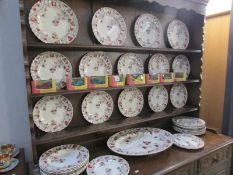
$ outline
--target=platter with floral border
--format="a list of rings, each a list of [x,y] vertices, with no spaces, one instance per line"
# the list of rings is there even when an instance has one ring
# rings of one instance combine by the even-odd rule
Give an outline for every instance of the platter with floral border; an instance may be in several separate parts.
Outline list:
[[[133,156],[142,156],[154,154],[164,151],[173,145],[174,141],[173,135],[167,131],[160,129],[156,128],[152,128],[146,127],[148,128],[135,128],[122,131],[119,132],[110,137],[107,142],[107,146],[114,152],[122,155]]]
[[[112,8],[106,7],[102,7],[96,11],[92,19],[92,29],[95,36],[98,41],[103,45],[122,45],[124,42],[126,38],[127,32],[127,27],[123,17],[122,16],[119,12]]]
[[[124,159],[118,156],[110,155],[104,155],[106,156],[101,156],[96,158],[91,161],[87,167],[87,175],[128,175],[130,170],[130,168],[128,162]]]
[[[73,117],[73,107],[71,103],[66,97],[59,95],[57,96],[46,96],[39,100],[34,107],[33,112],[33,120],[36,126],[41,130],[45,132],[56,132],[60,131],[64,129],[68,126],[71,121]]]
[[[206,127],[202,129],[195,130],[191,130],[178,127],[174,125],[172,126],[174,130],[180,133],[188,134],[200,136],[198,135],[204,135],[206,132]]]
[[[63,55],[59,53],[55,52],[52,52],[48,51],[50,52],[45,52],[40,54],[36,56],[31,65],[30,72],[31,70],[31,76],[34,81],[39,80],[50,80],[55,79],[57,84],[57,89],[61,89],[65,87],[66,85],[66,78],[72,76],[72,68],[71,64],[67,58]]]
[[[38,39],[45,43],[64,44],[68,44],[72,42],[76,37],[78,32],[78,20],[75,13],[74,12],[68,5],[63,2],[59,0],[40,0],[35,3],[32,7],[29,14],[29,23],[32,30]]]
[[[190,73],[190,69],[191,70],[189,61],[187,57],[183,55],[178,55],[178,57],[177,55],[173,61],[172,66],[172,68],[174,73],[185,73],[187,76],[188,77]]]
[[[188,93],[186,88],[185,85],[184,85],[180,83],[181,84],[176,84],[172,86],[170,93],[170,98],[172,105],[176,108],[180,108],[184,107],[187,101],[188,97]]]
[[[87,76],[101,76],[112,75],[112,64],[110,60],[105,54],[104,52],[90,52],[86,54],[82,57],[82,58],[79,65],[79,70],[80,74],[82,77]]]
[[[163,42],[163,30],[161,25],[159,21],[155,16],[151,14],[146,13],[139,16],[136,21],[135,24],[134,30],[136,38],[139,44],[143,47],[149,47],[156,48],[160,48]]]
[[[139,89],[135,88],[128,88],[124,90],[120,93],[118,100],[118,107],[121,113],[126,117],[134,117],[138,115],[142,110],[144,104],[144,100],[142,92]]]
[[[190,150],[194,150],[203,148],[205,144],[203,140],[200,138],[190,134],[176,134],[172,135],[174,136],[174,144],[179,147],[182,148]]]
[[[169,63],[169,62],[166,56],[162,54],[155,54],[150,58],[148,66],[149,74],[154,75],[152,74],[165,73],[169,73],[170,68]]]
[[[84,117],[89,123],[96,124],[102,123],[108,120],[110,117],[113,111],[114,106],[112,97],[107,93],[103,91],[95,91],[97,92],[92,92],[87,95],[84,99],[82,103],[82,113]]]
[[[176,117],[172,118],[172,122],[174,126],[175,125],[182,128],[187,129],[193,129],[193,130],[197,129],[201,129],[205,128],[206,124],[205,121],[199,118],[192,117],[186,116],[178,116],[180,117]]]
[[[10,165],[7,167],[3,169],[0,169],[0,173],[4,173],[12,170],[19,164],[19,160],[15,158],[12,158],[11,161]]]

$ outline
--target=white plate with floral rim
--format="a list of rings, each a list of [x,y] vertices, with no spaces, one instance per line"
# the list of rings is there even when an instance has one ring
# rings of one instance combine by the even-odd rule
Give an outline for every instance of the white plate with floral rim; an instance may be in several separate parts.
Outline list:
[[[124,74],[122,75],[133,74],[143,74],[144,72],[144,68],[142,60],[135,54],[133,53],[127,53],[123,55],[122,55],[119,60],[117,66],[118,74]]]
[[[149,74],[154,75],[152,74],[165,73],[169,73],[170,68],[169,63],[169,61],[165,55],[161,54],[155,54],[150,58],[148,66]]]
[[[189,43],[189,32],[186,25],[181,21],[179,20],[173,20],[169,25],[167,31],[168,40],[170,44],[173,49],[186,49],[188,47]]]
[[[89,158],[89,151],[84,147],[80,145],[72,144],[66,144],[68,145],[63,145],[55,147],[43,153],[39,159],[39,164],[40,170],[41,168],[43,172],[59,174],[64,173],[68,173],[76,170],[80,168],[86,164],[88,162]]]
[[[172,126],[174,130],[180,133],[189,134],[194,135],[198,135],[196,136],[202,135],[206,133],[206,126],[205,128],[193,130],[181,128],[177,126],[174,125]]]
[[[56,132],[60,131],[64,129],[68,126],[71,121],[73,117],[73,107],[71,103],[66,97],[58,95],[59,96],[48,96],[44,97],[38,101],[34,107],[33,112],[33,120],[36,126],[41,130],[45,132]]]
[[[156,48],[160,48],[163,42],[163,30],[161,25],[159,21],[154,15],[146,13],[139,16],[136,21],[134,29],[135,35],[138,42],[142,47],[149,47]]]
[[[82,77],[87,76],[101,76],[112,75],[112,64],[110,60],[105,54],[104,52],[90,52],[86,54],[82,57],[79,67],[79,70],[80,74]]]
[[[186,88],[185,85],[184,85],[180,83],[181,84],[176,84],[172,86],[170,93],[170,98],[172,105],[176,108],[180,108],[184,107],[187,101],[188,97],[188,93]]]
[[[32,7],[29,14],[29,23],[31,28],[33,32],[37,37],[39,39],[43,42],[45,43],[68,44],[72,42],[76,37],[78,32],[78,21],[76,15],[73,11],[68,5],[63,2],[59,0],[40,0],[35,3]]]
[[[202,129],[206,127],[206,125],[205,121],[199,118],[184,116],[178,116],[180,117],[176,117],[172,118],[172,123],[177,126],[185,129]]]
[[[178,57],[177,55],[173,61],[172,66],[174,74],[175,73],[185,73],[187,76],[188,77],[190,73],[190,69],[191,70],[189,61],[187,57],[183,55],[178,55]]]
[[[203,140],[200,138],[190,134],[176,134],[172,135],[174,136],[174,144],[179,147],[182,148],[190,150],[194,150],[203,148],[205,144]]]
[[[36,56],[31,65],[31,70],[30,68],[32,78],[34,81],[39,80],[48,80],[55,79],[57,83],[57,89],[61,89],[65,87],[66,85],[66,78],[72,76],[72,68],[71,64],[67,58],[63,55],[59,53],[55,52],[52,52],[48,51],[50,52],[45,52],[40,54]]]
[[[107,93],[103,91],[95,91],[97,92],[92,92],[87,95],[84,99],[82,103],[82,113],[84,117],[89,123],[96,124],[102,123],[108,120],[110,117],[113,111],[114,106],[112,97]]]
[[[122,45],[124,42],[126,38],[127,32],[127,27],[123,17],[122,16],[119,12],[114,9],[107,7],[103,7],[96,11],[93,17],[92,22],[92,29],[95,36],[98,41],[103,45]]]
[[[154,86],[150,91],[148,97],[148,102],[151,109],[155,112],[159,112],[163,111],[166,107],[168,103],[169,98],[167,89],[163,86]]]
[[[134,117],[138,115],[142,110],[144,104],[144,100],[142,92],[139,89],[135,88],[128,88],[124,90],[120,93],[118,100],[118,107],[121,113],[126,117]]]
[[[155,154],[163,151],[167,149],[172,146],[174,141],[173,136],[172,134],[167,131],[161,129],[155,128],[132,128],[134,129],[130,129],[123,131],[119,132],[110,137],[107,142],[107,146],[114,152],[122,155],[133,156],[141,156]]]
[[[11,162],[9,166],[3,169],[0,169],[0,173],[4,173],[12,170],[19,164],[19,160],[15,158],[11,158]]]
[[[118,156],[110,155],[104,155],[106,156],[101,156],[94,159],[90,162],[87,168],[87,175],[128,175],[130,170],[130,168],[128,162],[124,159]]]

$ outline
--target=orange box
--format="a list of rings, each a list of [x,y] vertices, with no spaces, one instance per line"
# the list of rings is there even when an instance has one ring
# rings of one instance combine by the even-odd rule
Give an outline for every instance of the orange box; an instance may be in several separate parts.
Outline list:
[[[32,93],[36,94],[45,93],[49,93],[56,92],[56,80],[38,80],[36,81],[31,81],[31,83]]]
[[[160,74],[153,74],[155,75],[146,74],[146,84],[156,84],[160,82]]]
[[[126,86],[125,85],[126,78],[125,75],[112,75],[110,76],[109,77],[109,86],[114,87]]]

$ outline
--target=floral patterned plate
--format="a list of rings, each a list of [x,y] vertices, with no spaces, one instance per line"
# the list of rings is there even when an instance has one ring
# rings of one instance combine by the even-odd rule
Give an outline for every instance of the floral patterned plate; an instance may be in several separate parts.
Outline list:
[[[154,86],[150,91],[148,97],[148,102],[151,109],[155,112],[159,112],[163,111],[166,107],[168,103],[168,93],[167,89],[163,86]]]
[[[180,117],[176,117],[172,118],[172,123],[177,126],[185,129],[201,129],[205,128],[206,124],[205,121],[199,118],[190,117],[186,116],[178,116]]]
[[[66,44],[70,43],[76,38],[78,31],[78,21],[76,16],[72,9],[66,4],[63,2],[59,0],[40,0],[35,3],[32,7],[29,14],[29,23],[31,28],[33,32],[37,37],[39,39],[43,42],[48,43],[61,43]]]
[[[182,148],[190,150],[200,149],[204,147],[204,145],[205,145],[203,140],[195,136],[188,134],[175,134],[173,135],[174,137],[174,144],[179,147]]]
[[[68,99],[63,96],[48,96],[44,97],[37,102],[33,110],[33,119],[36,126],[40,129],[45,132],[55,132],[60,131],[67,127],[71,121],[73,116],[73,108],[71,103]]]
[[[44,172],[51,173],[59,174],[64,173],[68,173],[76,170],[80,168],[86,164],[88,162],[89,158],[89,152],[85,147],[78,145],[73,144],[69,144],[67,145],[62,145],[51,149],[42,154],[39,160],[39,165],[40,169]]]
[[[149,74],[154,75],[152,74],[165,73],[169,73],[170,65],[169,67],[169,62],[166,56],[162,54],[154,54],[150,59],[148,66]]]
[[[15,158],[12,158],[11,161],[10,165],[7,167],[3,169],[0,169],[0,173],[4,173],[12,170],[19,164],[19,160]]]
[[[92,92],[88,94],[85,98],[82,103],[82,113],[85,119],[89,122],[93,124],[97,124],[102,123],[108,120],[110,117],[113,111],[114,104],[113,103],[112,97],[107,93],[103,91],[99,91],[97,92]]]
[[[92,22],[92,29],[95,36],[98,41],[103,45],[122,45],[124,42],[126,38],[127,31],[127,27],[123,17],[122,18],[121,14],[114,9],[107,7],[103,7],[96,11],[93,17]]]
[[[176,56],[174,60],[172,65],[173,71],[173,72],[178,73],[185,73],[187,76],[188,77],[190,73],[190,65],[189,61],[187,57],[183,55],[179,55],[177,56]]]
[[[188,93],[186,87],[182,84],[176,84],[172,86],[170,93],[170,98],[172,105],[176,108],[180,108],[184,107],[187,101],[188,97]]]
[[[173,49],[186,49],[188,47],[189,41],[189,32],[186,25],[181,21],[179,20],[174,20],[169,24],[167,32],[168,40],[170,44]]]
[[[112,73],[112,65],[110,59],[106,56],[104,52],[90,52],[83,56],[83,57],[81,60],[79,67],[79,70],[80,74],[82,77],[87,76],[102,76],[111,75]]]
[[[130,129],[123,131],[119,132],[110,137],[107,142],[107,146],[113,151],[117,153],[122,155],[133,156],[141,156],[155,154],[163,151],[167,149],[172,146],[174,141],[173,136],[172,134],[167,131],[161,129],[155,128],[132,128],[134,129]]]
[[[163,30],[161,25],[158,19],[154,16],[150,14],[147,13],[145,14],[140,15],[136,21],[134,29],[135,35],[138,42],[142,47],[148,47],[157,48],[161,47],[163,40]]]
[[[48,51],[50,52],[45,52],[38,55],[36,57],[33,61],[31,65],[31,74],[32,78],[34,81],[39,80],[48,80],[55,79],[57,83],[57,89],[60,89],[65,87],[66,85],[66,77],[71,76],[72,76],[72,68],[71,64],[67,58],[63,55],[59,53],[55,52],[52,52]]]
[[[120,157],[111,155],[104,155],[106,156],[101,156],[94,159],[90,162],[87,168],[87,175],[128,175],[129,173],[130,168],[128,162],[124,159]]]
[[[117,66],[118,74],[124,74],[122,75],[133,74],[143,74],[144,72],[144,68],[143,63],[141,59],[137,57],[137,55],[133,53],[127,53],[123,55],[122,55],[119,60]]]
[[[142,92],[139,89],[135,88],[128,88],[124,90],[123,90],[119,96],[118,101],[118,106],[121,113],[126,117],[134,117],[138,115],[142,110],[144,104],[144,100]]]
[[[174,125],[172,126],[174,130],[180,133],[189,134],[194,135],[198,135],[196,136],[202,135],[206,133],[206,126],[205,128],[193,130],[181,128],[177,126]]]

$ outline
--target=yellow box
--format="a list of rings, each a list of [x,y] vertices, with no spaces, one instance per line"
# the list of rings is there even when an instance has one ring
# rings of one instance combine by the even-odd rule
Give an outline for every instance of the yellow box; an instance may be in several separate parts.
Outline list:
[[[109,87],[108,84],[108,76],[91,76],[93,77],[89,77],[87,78],[88,84],[88,88],[92,89],[97,88],[102,88]]]
[[[83,90],[87,89],[87,78],[85,77],[73,77],[75,78],[68,77],[67,80],[67,89],[70,91],[79,90]]]
[[[31,83],[32,93],[37,94],[45,93],[49,93],[56,92],[56,80],[38,80],[36,81],[32,81]]]
[[[160,83],[167,83],[174,82],[175,81],[174,77],[174,73],[162,73],[164,74],[160,74]]]
[[[174,73],[174,77],[175,81],[186,81],[187,79],[187,74],[185,73]]]
[[[146,83],[145,78],[145,74],[128,74],[127,77],[127,84],[131,86],[134,85],[141,85]]]
[[[160,82],[160,74],[153,74],[155,75],[146,74],[146,84],[156,84]]]

